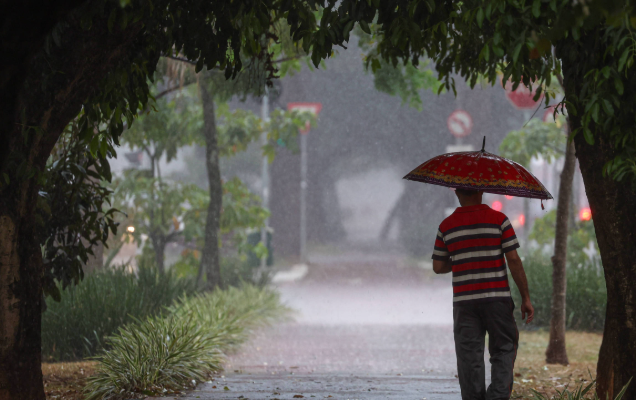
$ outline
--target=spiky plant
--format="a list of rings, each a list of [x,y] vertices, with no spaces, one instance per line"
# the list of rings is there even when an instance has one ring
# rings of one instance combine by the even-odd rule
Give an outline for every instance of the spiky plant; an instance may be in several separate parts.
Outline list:
[[[585,397],[592,389],[597,381],[593,380],[591,383],[586,386],[582,384],[573,391],[570,391],[567,387],[561,391],[557,390],[557,395],[551,398],[532,389],[533,394],[535,400],[584,400],[589,398]],[[626,385],[622,389],[615,398],[614,400],[621,400],[625,393],[631,381],[631,378]],[[595,391],[593,400],[600,400]]]
[[[268,289],[261,289],[246,285],[241,289],[234,288],[182,299],[178,304],[169,308],[164,316],[152,317],[121,328],[117,334],[109,338],[110,349],[97,358],[100,362],[96,375],[90,378],[85,390],[88,400],[109,400],[179,392],[206,378],[210,373],[220,369],[225,354],[246,340],[250,330],[266,324],[283,315],[289,310],[280,303],[278,294]]]

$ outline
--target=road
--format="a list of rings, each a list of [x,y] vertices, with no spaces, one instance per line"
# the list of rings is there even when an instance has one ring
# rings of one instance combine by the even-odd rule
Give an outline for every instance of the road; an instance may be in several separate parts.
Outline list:
[[[367,252],[347,253],[311,257],[307,274],[288,274],[295,281],[276,283],[285,303],[296,310],[293,320],[260,331],[236,354],[230,355],[225,366],[225,374],[200,385],[186,399],[242,399],[263,400],[304,398],[365,399],[420,399],[447,400],[459,398],[452,330],[452,293],[449,277],[435,277],[430,271],[411,265],[398,254],[375,254]]]

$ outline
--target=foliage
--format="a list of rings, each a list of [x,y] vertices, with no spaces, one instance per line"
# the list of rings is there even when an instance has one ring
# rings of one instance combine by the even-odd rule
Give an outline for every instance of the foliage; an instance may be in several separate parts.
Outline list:
[[[105,346],[105,338],[115,333],[119,327],[132,322],[134,318],[142,319],[157,314],[185,294],[193,294],[194,284],[192,279],[177,278],[174,273],[159,274],[154,266],[141,264],[136,274],[128,272],[126,266],[111,268],[87,276],[81,285],[71,287],[61,293],[61,302],[49,304],[47,311],[42,314],[42,350],[44,360],[68,360],[81,359],[94,355]]]
[[[582,265],[589,261],[589,257],[584,250],[591,245],[594,253],[598,256],[599,252],[593,221],[581,221],[575,224],[569,233],[568,240],[568,252],[567,256],[570,262],[574,265]],[[544,216],[535,221],[529,236],[529,240],[534,240],[541,246],[553,246],[556,228],[556,210],[551,210]]]
[[[551,87],[552,81],[563,76],[566,96],[557,109],[562,113],[566,104],[569,111],[581,123],[573,129],[572,135],[582,134],[589,144],[593,144],[596,137],[606,136],[616,147],[616,156],[605,165],[605,172],[615,179],[636,178],[636,136],[633,132],[631,119],[636,103],[629,95],[635,66],[636,42],[632,28],[636,20],[628,17],[634,10],[623,2],[594,2],[578,3],[534,0],[530,2],[477,0],[447,3],[434,1],[415,1],[404,4],[350,1],[329,3],[323,12],[318,36],[325,36],[325,48],[339,42],[341,30],[346,41],[353,26],[357,21],[361,30],[377,38],[377,45],[367,54],[366,64],[376,71],[381,59],[395,66],[400,63],[417,67],[421,58],[428,57],[433,63],[443,84],[439,89],[455,90],[455,76],[460,74],[472,87],[480,81],[495,83],[512,81],[514,89],[520,84],[533,89],[536,99],[544,99],[546,106],[557,94]],[[319,48],[315,45],[312,57],[319,58]]]
[[[151,168],[154,169],[160,160],[165,157],[166,162],[170,162],[176,157],[178,149],[194,142],[200,129],[200,108],[198,100],[194,94],[187,90],[176,91],[176,96],[165,95],[155,101],[151,101],[152,109],[148,109],[136,119],[134,124],[127,129],[122,137],[122,143],[134,148],[143,150],[151,162]],[[163,79],[164,85],[168,83],[167,79]]]
[[[138,243],[142,243],[142,235],[147,235],[151,238],[156,238],[166,243],[173,241],[182,234],[181,223],[184,219],[188,218],[188,214],[195,214],[191,209],[191,205],[200,202],[200,198],[207,198],[207,194],[204,190],[193,184],[187,184],[166,179],[148,177],[146,171],[136,170],[129,170],[124,172],[123,176],[114,180],[113,184],[115,201],[122,209],[126,209],[135,230],[132,236]],[[191,219],[191,221],[200,223],[199,219]]]
[[[534,400],[582,400],[587,399],[586,395],[591,392],[592,388],[595,386],[596,382],[595,380],[590,383],[586,385],[582,384],[576,388],[572,391],[567,387],[560,391],[557,388],[557,395],[550,398],[540,393],[533,389]],[[623,397],[631,381],[631,378],[628,382],[616,396],[613,400],[621,400]],[[594,394],[593,400],[600,400],[596,392],[592,391]]]
[[[575,228],[570,230],[568,241],[568,253],[566,271],[567,284],[566,303],[566,328],[580,330],[601,331],[604,326],[607,291],[592,221],[585,221],[578,224]],[[553,210],[540,219],[536,220],[529,237],[537,241],[540,247],[528,251],[523,261],[527,275],[529,289],[535,310],[535,319],[532,326],[549,326],[551,315],[552,281],[552,265],[549,255],[554,242],[555,220],[555,211]],[[596,255],[587,255],[586,250],[592,241]],[[516,303],[520,305],[520,296],[517,290],[513,290],[513,297]]]
[[[500,155],[515,161],[526,167],[530,167],[530,160],[534,157],[541,157],[548,162],[552,162],[565,154],[565,146],[567,138],[562,129],[565,117],[559,116],[556,122],[543,122],[538,119],[531,119],[522,129],[510,132],[504,139],[499,147]]]
[[[152,317],[121,328],[118,333],[110,338],[111,349],[102,353],[98,358],[100,362],[96,375],[90,378],[86,389],[87,399],[117,399],[174,393],[189,388],[194,384],[205,379],[209,373],[220,369],[223,355],[245,341],[249,332],[253,329],[271,322],[288,311],[281,304],[277,293],[267,289],[244,286],[183,299],[180,303],[170,308],[169,312],[164,317]]]
[[[99,151],[94,147],[100,144],[95,140],[88,142],[80,140],[77,136],[77,120],[73,120],[56,146],[47,163],[38,198],[36,219],[39,227],[38,232],[42,250],[44,268],[43,287],[44,293],[59,302],[61,297],[59,289],[63,289],[72,284],[77,284],[83,277],[83,266],[93,254],[92,247],[99,242],[104,242],[111,231],[114,235],[117,231],[115,219],[116,209],[109,208],[111,191],[101,183],[112,179],[107,157],[114,155],[114,150],[109,147]]]
[[[399,95],[403,103],[416,108],[421,111],[423,105],[420,94],[420,90],[439,90],[441,83],[435,77],[432,69],[428,68],[428,61],[414,65],[410,60],[404,63],[390,62],[378,56],[377,51],[378,38],[376,24],[370,24],[368,34],[360,24],[353,30],[359,38],[358,46],[366,53],[364,59],[367,72],[370,68],[374,77],[375,89],[393,96]]]
[[[566,329],[590,331],[602,331],[604,326],[607,292],[602,268],[598,260],[594,259],[582,264],[576,264],[568,262],[566,270],[567,277],[566,310]],[[534,250],[523,257],[523,262],[527,275],[529,289],[535,312],[535,317],[531,326],[521,325],[519,328],[550,327],[552,287],[552,266],[549,256],[542,252]],[[521,304],[521,298],[516,288],[511,292],[516,305]],[[515,311],[516,319],[520,321],[520,311],[518,306]]]
[[[265,271],[259,275],[258,266],[250,265],[244,255],[227,255],[220,258],[220,267],[222,287],[241,287],[247,284],[253,285],[260,288],[266,287],[270,282],[271,277],[269,271]],[[187,278],[192,278],[196,277],[198,271],[200,260],[200,252],[196,251],[186,251],[182,256],[171,268],[177,276]]]

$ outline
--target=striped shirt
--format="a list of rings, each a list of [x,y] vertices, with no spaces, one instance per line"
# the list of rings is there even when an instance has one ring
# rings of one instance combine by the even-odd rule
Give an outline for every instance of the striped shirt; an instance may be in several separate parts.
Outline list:
[[[518,248],[519,244],[513,228],[509,220],[503,213],[493,210],[487,205],[482,204],[457,208],[454,213],[444,220],[439,227],[432,258],[435,260],[446,261],[450,256],[452,268],[454,305],[461,305],[493,301],[509,300],[510,296],[506,265],[504,254]]]

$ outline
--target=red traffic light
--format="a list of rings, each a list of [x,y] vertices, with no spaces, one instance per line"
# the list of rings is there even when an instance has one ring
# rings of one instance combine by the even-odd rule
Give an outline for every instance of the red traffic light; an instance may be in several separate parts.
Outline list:
[[[505,198],[509,200],[512,199],[513,199],[514,196],[506,195],[505,194]]]
[[[491,208],[496,211],[501,211],[503,206],[501,202],[499,201],[494,201]]]
[[[589,208],[582,208],[580,211],[579,216],[582,221],[587,221],[591,220],[592,216],[591,209]]]
[[[522,226],[524,226],[526,221],[526,218],[524,214],[520,214],[522,215],[519,215],[518,220],[519,224]]]

